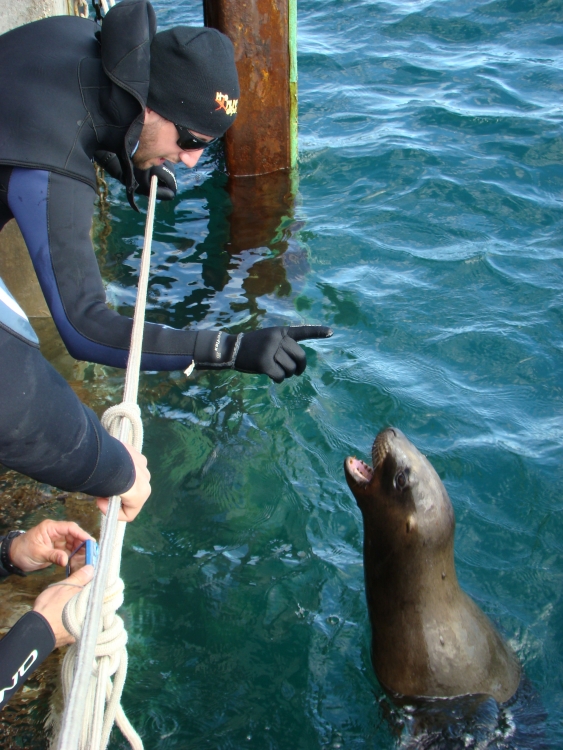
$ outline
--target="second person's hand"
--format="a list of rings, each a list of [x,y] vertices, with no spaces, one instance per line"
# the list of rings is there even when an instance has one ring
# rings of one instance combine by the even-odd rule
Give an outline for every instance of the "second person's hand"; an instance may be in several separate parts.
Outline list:
[[[150,480],[151,476],[147,466],[147,461],[146,457],[129,444],[124,443],[124,446],[130,454],[135,468],[135,481],[132,487],[121,495],[121,508],[119,513],[118,520],[130,522],[134,520],[150,495],[151,491]],[[109,503],[109,498],[98,498],[96,502],[101,512],[106,515]]]
[[[55,648],[75,642],[74,638],[65,628],[62,619],[62,613],[66,603],[92,580],[94,573],[94,566],[88,565],[78,570],[65,580],[51,585],[40,594],[35,601],[33,609],[44,617],[51,627],[56,641]]]
[[[92,539],[91,535],[86,532],[73,522],[46,520],[36,526],[12,539],[9,552],[10,559],[13,565],[25,572],[30,572],[45,568],[51,564],[55,564],[64,567],[68,562],[69,556],[83,541]]]

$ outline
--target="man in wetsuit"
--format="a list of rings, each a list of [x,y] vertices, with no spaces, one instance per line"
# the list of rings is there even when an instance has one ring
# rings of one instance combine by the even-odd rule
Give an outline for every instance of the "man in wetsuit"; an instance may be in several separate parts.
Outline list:
[[[0,37],[0,226],[13,216],[21,229],[53,319],[69,352],[76,358],[124,368],[130,342],[131,320],[109,309],[90,238],[95,192],[95,172],[92,160],[96,158],[125,183],[129,203],[135,208],[135,191],[147,192],[151,170],[160,177],[162,197],[172,197],[176,188],[169,162],[194,167],[207,144],[223,135],[235,119],[239,100],[239,86],[232,44],[226,36],[211,28],[177,27],[157,34],[154,10],[147,0],[121,0],[105,16],[101,30],[94,22],[76,17],[53,17],[17,28]],[[233,368],[243,372],[268,374],[276,383],[304,371],[307,359],[297,340],[330,336],[329,328],[320,326],[274,327],[237,335],[214,331],[178,330],[148,322],[144,330],[142,368],[148,370],[185,370],[193,361],[197,368]]]

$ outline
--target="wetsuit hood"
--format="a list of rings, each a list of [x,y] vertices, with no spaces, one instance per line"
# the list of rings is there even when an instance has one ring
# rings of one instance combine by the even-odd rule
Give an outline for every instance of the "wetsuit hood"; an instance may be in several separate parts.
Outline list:
[[[122,165],[129,203],[135,208],[134,193],[136,187],[131,156],[141,134],[148,93],[150,70],[150,46],[156,31],[156,17],[149,0],[122,0],[107,13],[101,28],[91,20],[70,16],[51,17],[20,26],[0,36],[0,100],[3,106],[0,121],[0,164],[55,172],[84,182],[97,189],[93,158],[97,150],[104,149],[117,154]]]
[[[139,140],[142,129],[149,88],[150,68],[150,46],[156,32],[157,23],[155,14],[151,4],[145,0],[122,0],[112,7],[104,18],[100,35],[101,49],[101,59],[104,72],[115,85],[103,102],[104,109],[110,113],[119,114],[123,107],[120,89],[133,96],[140,106],[140,111],[131,123],[125,136],[122,152],[118,154],[123,167],[128,200],[135,209],[134,192],[137,185],[134,175],[131,155]]]

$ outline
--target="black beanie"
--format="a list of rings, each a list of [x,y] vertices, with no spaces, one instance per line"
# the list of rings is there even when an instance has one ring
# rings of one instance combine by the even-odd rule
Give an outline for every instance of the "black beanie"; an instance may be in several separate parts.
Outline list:
[[[150,78],[147,105],[164,118],[201,134],[214,137],[222,136],[235,120],[239,96],[239,86],[233,46],[228,37],[213,28],[179,26],[156,34],[150,46]]]

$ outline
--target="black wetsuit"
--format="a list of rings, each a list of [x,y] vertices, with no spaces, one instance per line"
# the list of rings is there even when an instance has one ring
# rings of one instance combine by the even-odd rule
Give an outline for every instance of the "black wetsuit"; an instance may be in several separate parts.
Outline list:
[[[36,336],[23,312],[0,279],[0,462],[40,481],[72,491],[78,491],[101,496],[120,494],[131,487],[135,478],[134,466],[127,450],[106,432],[93,412],[81,403],[67,383],[41,355]],[[55,647],[55,637],[47,620],[38,612],[29,612],[20,619],[0,642],[0,708],[4,705]],[[7,573],[0,565],[0,577]]]
[[[148,0],[121,0],[105,17],[102,30],[92,21],[75,17],[54,17],[27,24],[0,36],[0,102],[0,227],[13,215],[22,232],[46,300],[65,345],[75,358],[118,367],[126,366],[132,321],[107,307],[105,293],[90,237],[95,196],[94,153],[102,149],[116,154],[121,162],[128,198],[133,206],[136,183],[131,158],[143,126],[150,71],[150,43],[156,31],[155,14]],[[198,333],[147,323],[144,330],[142,370],[184,370],[192,361]],[[200,337],[206,339],[214,335],[206,331]]]
[[[105,497],[127,491],[133,484],[135,477],[134,467],[128,452],[118,440],[111,438],[92,411],[81,403],[67,383],[41,355],[38,345],[11,330],[3,321],[0,312],[0,463],[40,481],[68,491],[80,491],[91,495]]]
[[[52,630],[46,619],[39,613],[32,611],[25,614],[10,630],[0,642],[0,710],[33,672],[47,657],[55,647],[55,638]]]
[[[132,322],[109,308],[90,238],[95,191],[94,151],[105,148],[119,156],[131,204],[136,185],[130,154],[138,141],[143,123],[150,68],[150,43],[156,31],[156,17],[148,0],[122,0],[107,13],[102,30],[90,20],[67,16],[48,18],[16,28],[0,37],[0,102],[0,230],[13,216],[21,229],[45,297],[63,341],[74,358],[120,367],[126,366]],[[10,315],[10,302],[0,308],[0,463],[61,488],[102,495],[125,491],[135,481],[132,463],[127,451],[109,437],[90,410],[81,405],[68,386],[40,355],[33,335],[13,329],[22,316]],[[147,323],[144,335],[143,369],[162,370],[184,369],[191,363],[197,334]]]

